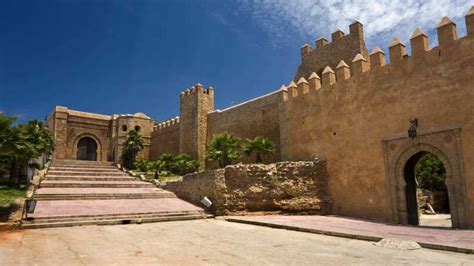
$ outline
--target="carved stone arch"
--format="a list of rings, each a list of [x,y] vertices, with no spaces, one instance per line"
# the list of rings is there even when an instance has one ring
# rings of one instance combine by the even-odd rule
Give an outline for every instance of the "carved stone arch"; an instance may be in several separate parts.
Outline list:
[[[387,190],[389,192],[392,215],[392,223],[408,224],[405,186],[406,187],[404,169],[409,159],[421,152],[431,153],[438,157],[442,162],[446,170],[446,179],[445,183],[447,187],[452,223],[453,227],[468,228],[468,213],[467,197],[463,167],[460,131],[458,128],[447,130],[420,132],[416,138],[412,139],[404,136],[400,137],[388,138],[383,140],[384,148]]]
[[[102,148],[103,146],[99,138],[94,135],[95,134],[87,133],[83,133],[79,135],[74,139],[74,140],[72,148],[73,150],[73,155],[77,154],[77,147],[80,140],[86,137],[88,137],[92,139],[96,142],[97,146],[97,161],[102,161],[103,159],[103,155]]]

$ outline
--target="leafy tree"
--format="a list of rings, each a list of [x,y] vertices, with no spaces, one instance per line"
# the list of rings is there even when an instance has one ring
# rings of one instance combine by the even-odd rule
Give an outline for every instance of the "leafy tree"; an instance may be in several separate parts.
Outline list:
[[[212,138],[208,145],[207,150],[207,158],[211,161],[218,161],[219,167],[224,167],[232,163],[232,162],[240,157],[240,155],[237,149],[239,145],[239,139],[229,133],[222,133],[218,134],[215,134]]]
[[[422,157],[415,166],[415,170],[416,180],[419,188],[426,189],[432,191],[446,191],[447,189],[445,183],[446,171],[442,162],[434,155],[430,153]]]
[[[2,113],[0,113],[0,173],[4,174],[8,172],[10,185],[14,186],[18,186],[20,182],[20,176],[27,166],[39,167],[34,164],[29,164],[30,159],[34,159],[39,157],[44,154],[46,155],[50,155],[54,149],[54,140],[52,135],[48,128],[43,123],[36,120],[30,120],[27,124],[13,125],[13,124],[16,119],[15,117],[7,117]]]
[[[199,162],[195,160],[191,159],[191,157],[187,154],[179,154],[174,158],[174,162],[171,171],[172,172],[179,175],[183,175],[195,172],[198,170],[199,166]]]
[[[132,130],[128,132],[127,137],[123,145],[122,154],[122,158],[123,164],[125,168],[132,169],[136,160],[136,157],[140,151],[144,149],[143,139],[140,134],[136,131]]]
[[[247,143],[243,144],[242,147],[243,153],[247,156],[251,156],[254,152],[256,155],[256,163],[262,163],[262,156],[274,154],[275,150],[275,144],[267,138],[262,136],[258,136],[253,139],[247,139]]]
[[[1,113],[0,114],[0,175],[8,174],[10,170],[10,163],[15,153],[15,141],[17,137],[13,131],[13,124],[17,117],[8,117]]]

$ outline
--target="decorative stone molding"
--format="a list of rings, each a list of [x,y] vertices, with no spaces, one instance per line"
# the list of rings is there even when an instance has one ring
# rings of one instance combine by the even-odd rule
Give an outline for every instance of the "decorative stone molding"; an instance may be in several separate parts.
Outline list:
[[[439,158],[443,163],[446,169],[446,184],[448,191],[451,212],[452,226],[456,228],[468,228],[468,212],[466,184],[463,167],[463,160],[460,127],[439,130],[423,131],[419,132],[417,137],[412,139],[407,136],[403,136],[388,138],[382,140],[384,151],[387,190],[389,193],[393,223],[407,224],[407,210],[405,189],[406,185],[404,174],[404,168],[408,160],[413,156],[421,152],[428,152],[433,154]]]

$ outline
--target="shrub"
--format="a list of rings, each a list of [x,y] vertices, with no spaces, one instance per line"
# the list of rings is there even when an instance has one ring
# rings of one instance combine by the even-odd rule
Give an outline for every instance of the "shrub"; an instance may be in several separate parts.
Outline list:
[[[135,169],[141,172],[148,172],[146,171],[150,170],[151,163],[150,161],[142,160],[136,160],[134,164],[134,169]]]
[[[192,173],[197,171],[199,167],[199,162],[195,160],[191,159],[191,157],[187,154],[180,154],[174,158],[174,163],[173,163],[171,171],[176,174],[181,175]]]
[[[162,171],[166,171],[170,172],[172,171],[175,160],[175,158],[172,154],[166,153],[164,154],[163,154],[159,157],[158,161],[160,161],[160,170]]]

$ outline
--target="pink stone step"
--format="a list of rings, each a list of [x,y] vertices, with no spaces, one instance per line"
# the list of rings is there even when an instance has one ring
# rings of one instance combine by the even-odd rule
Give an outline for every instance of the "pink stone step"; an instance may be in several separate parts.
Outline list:
[[[130,180],[139,180],[137,179],[139,178],[126,175],[122,176],[63,176],[51,175],[47,175],[44,180],[60,180],[87,181],[116,181],[123,180],[121,181]]]
[[[50,167],[49,170],[50,171],[72,172],[115,172],[119,171],[122,172],[120,170],[114,167],[108,168],[87,168],[81,167],[83,168],[62,167]]]
[[[133,177],[115,167],[110,163],[74,161],[60,161],[56,160],[49,169],[44,180],[40,184],[40,188],[35,191],[33,198],[37,200],[35,212],[29,216],[35,219],[22,221],[22,228],[36,228],[70,226],[99,224],[106,225],[136,222],[136,223],[196,219],[206,218],[207,216],[202,209],[177,198],[174,193],[158,188],[154,184],[142,181],[138,177]]]
[[[154,188],[156,186],[148,182],[138,181],[86,181],[78,180],[80,181],[66,180],[46,180],[41,183],[40,187],[44,188],[51,187],[64,187],[62,188],[71,187],[102,187],[117,188],[124,187],[122,188],[130,187],[128,188],[143,187],[150,187]]]
[[[130,176],[126,173],[121,171],[112,171],[104,173],[103,172],[99,172],[91,171],[92,172],[84,171],[86,172],[76,171],[73,172],[69,171],[58,171],[52,170],[47,172],[47,175],[55,175],[74,176],[98,176],[102,175],[113,176]]]
[[[168,191],[166,191],[155,187],[153,188],[42,188],[38,189],[34,194],[38,195],[56,194],[55,195],[61,194],[65,195],[86,194],[121,194],[144,193],[164,193]]]
[[[129,214],[151,213],[166,212],[191,211],[202,211],[202,209],[178,198],[163,198],[161,199],[129,199],[107,200],[78,200],[70,201],[66,200],[46,201],[38,201],[34,213],[28,216],[36,218],[59,217],[72,217],[83,216],[106,215]]]

